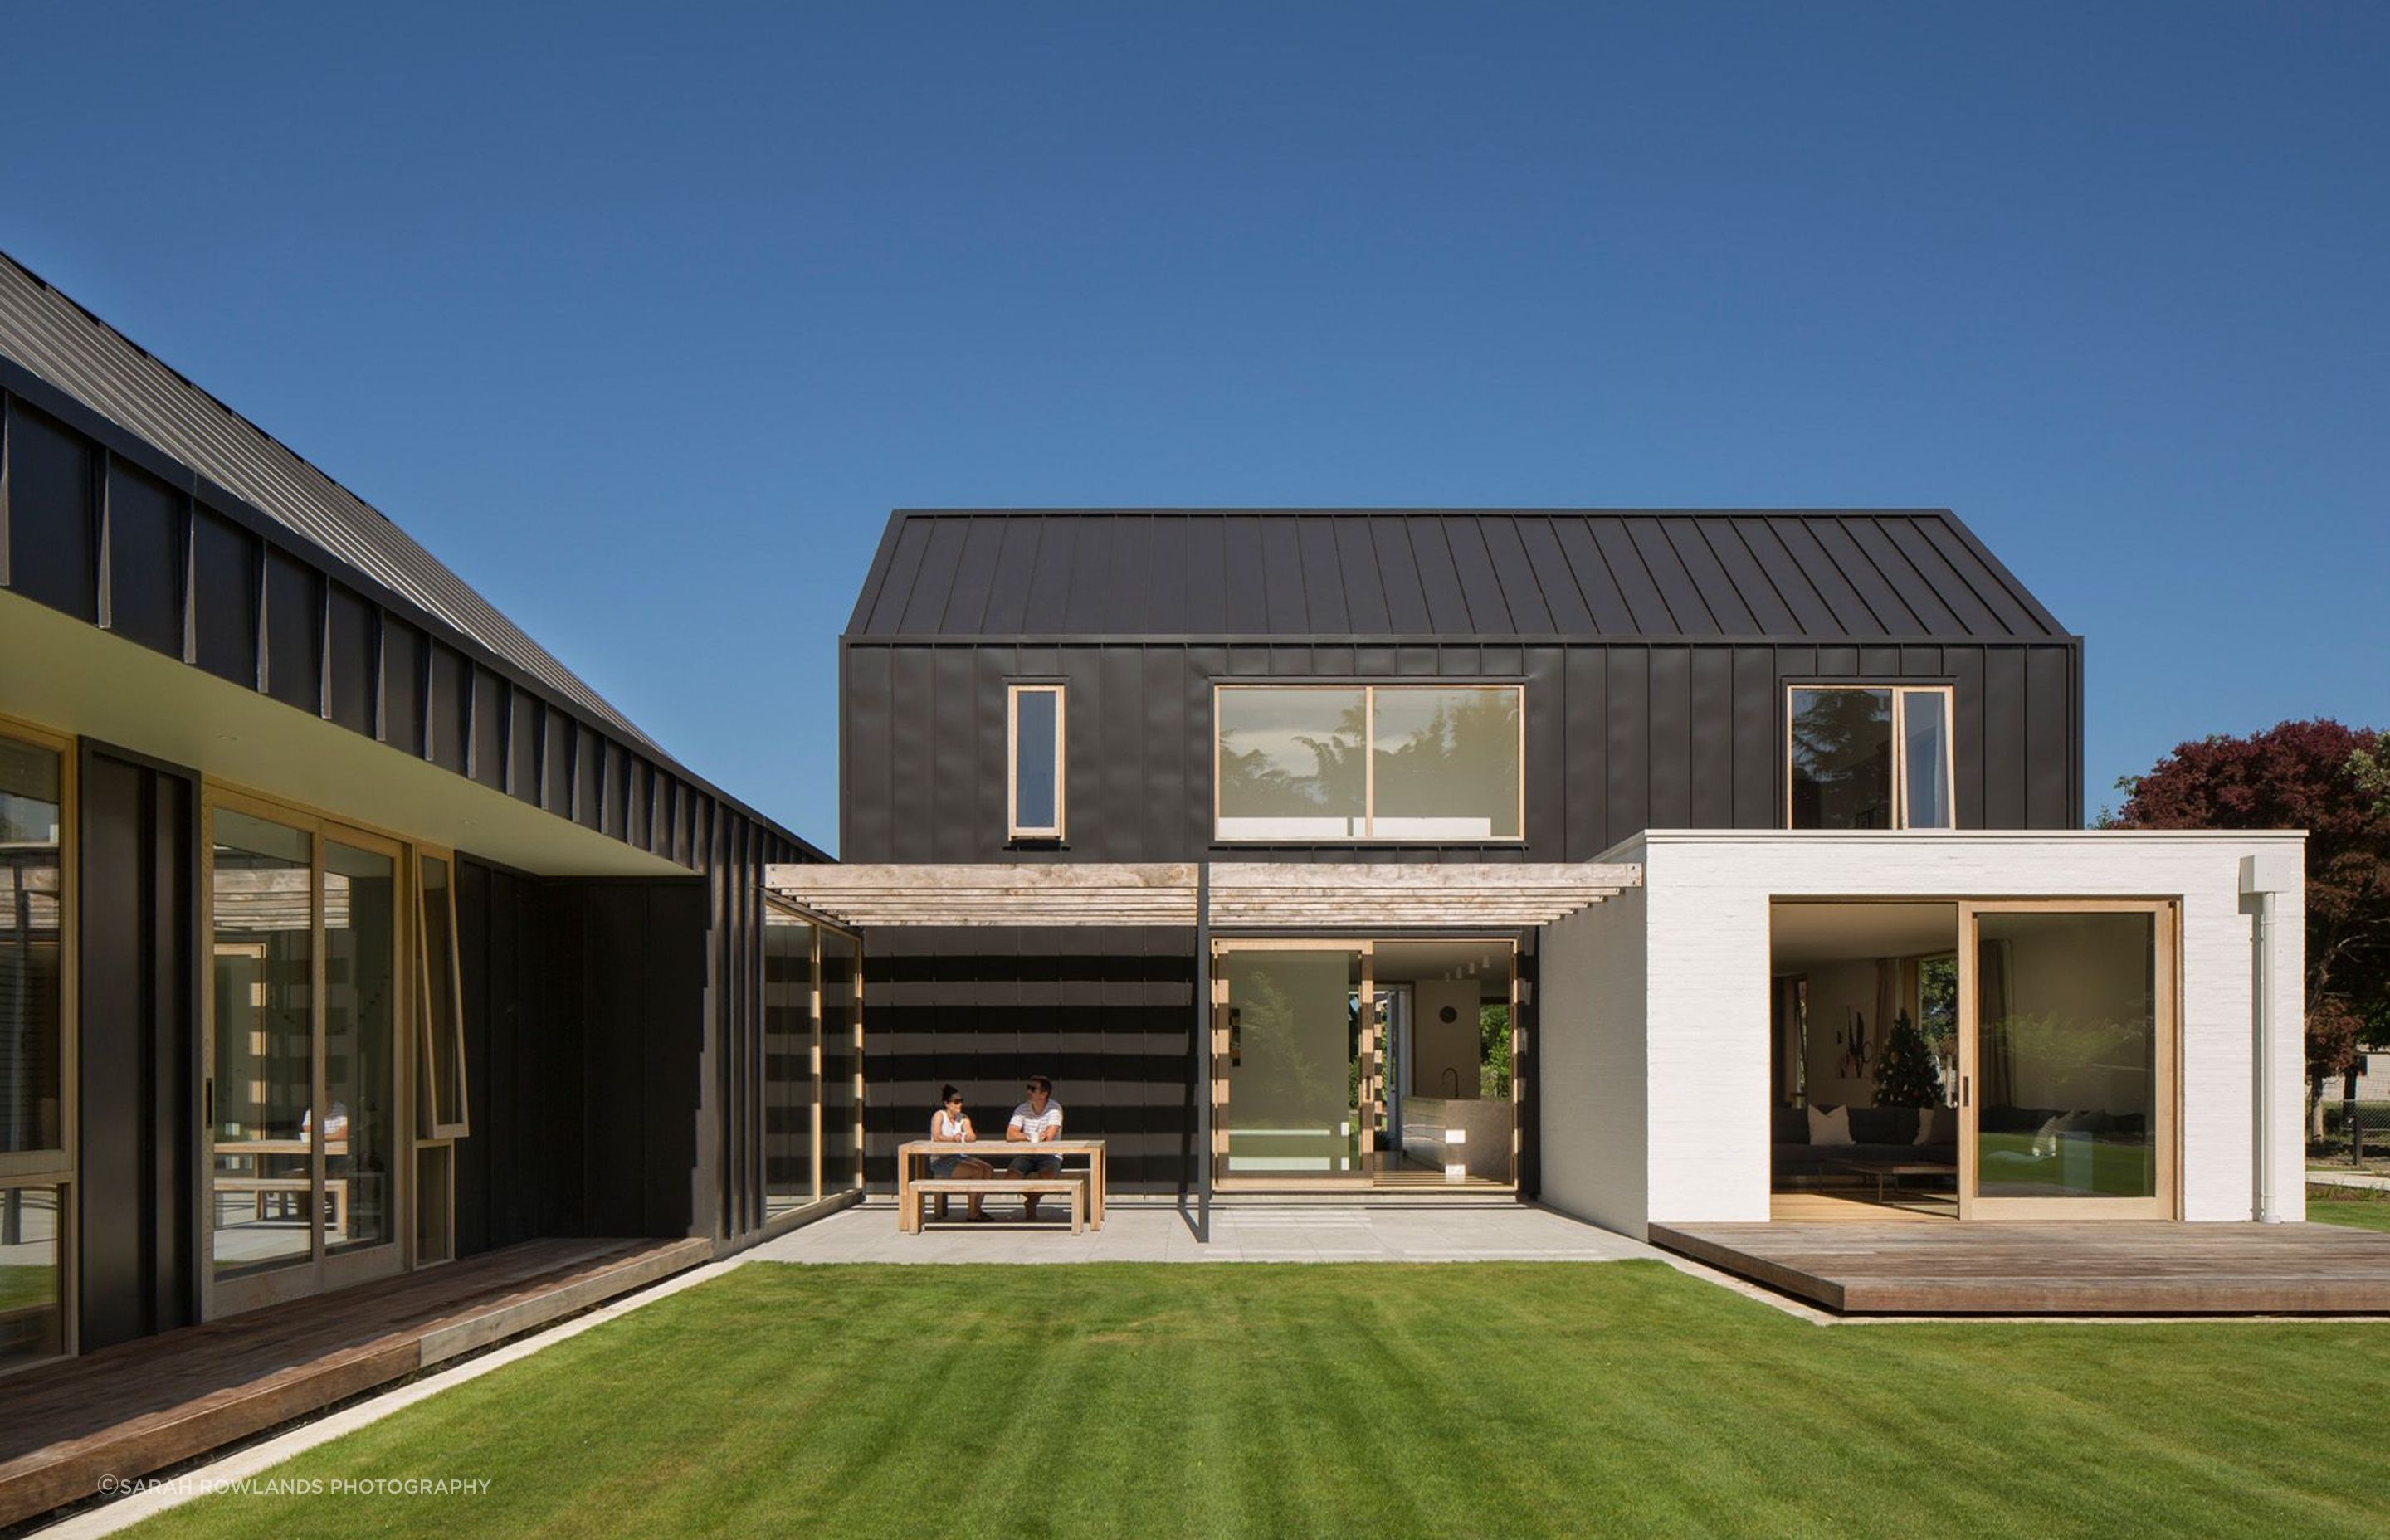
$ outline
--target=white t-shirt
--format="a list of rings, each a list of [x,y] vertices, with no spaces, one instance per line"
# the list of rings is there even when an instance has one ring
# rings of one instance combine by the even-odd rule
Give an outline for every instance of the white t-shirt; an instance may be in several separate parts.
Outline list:
[[[1062,1122],[1062,1110],[1059,1102],[1049,1097],[1043,1115],[1034,1112],[1030,1104],[1025,1102],[1017,1107],[1009,1122],[1009,1127],[1020,1129],[1034,1139],[1049,1137],[1059,1131]]]

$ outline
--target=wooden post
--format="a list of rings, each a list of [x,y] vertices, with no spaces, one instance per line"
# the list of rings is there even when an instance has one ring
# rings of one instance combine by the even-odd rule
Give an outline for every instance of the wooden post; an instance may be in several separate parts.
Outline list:
[[[1209,1244],[1214,1164],[1213,1096],[1215,1067],[1214,1053],[1214,971],[1210,929],[1210,862],[1196,865],[1195,982],[1191,995],[1191,1043],[1197,1117],[1196,1161],[1197,1210],[1196,1238],[1199,1244]]]

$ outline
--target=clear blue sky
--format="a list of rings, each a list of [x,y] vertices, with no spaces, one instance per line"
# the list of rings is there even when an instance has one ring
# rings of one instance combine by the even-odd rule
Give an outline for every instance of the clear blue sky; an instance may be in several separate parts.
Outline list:
[[[826,845],[836,838],[834,644],[890,507],[959,504],[1927,505],[1955,507],[2088,643],[2088,804],[2181,738],[2311,714],[2390,724],[2390,5],[2002,6],[919,5],[657,8],[649,18],[581,6],[16,6],[1,29],[0,245],[388,512],[699,772]]]

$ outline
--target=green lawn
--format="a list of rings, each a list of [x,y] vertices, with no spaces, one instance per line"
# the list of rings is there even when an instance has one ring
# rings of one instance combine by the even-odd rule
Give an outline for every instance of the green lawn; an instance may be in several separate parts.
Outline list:
[[[2310,1220],[2390,1233],[2390,1191],[2309,1185],[2306,1216]]]
[[[2380,1535],[2390,1531],[2377,1417],[2350,1415],[2390,1384],[2390,1325],[2315,1323],[1813,1326],[1653,1263],[1607,1264],[743,1268],[431,1399],[276,1470],[283,1479],[489,1478],[480,1498],[217,1495],[164,1515],[142,1535],[826,1534],[837,1536],[1521,1535],[1600,1533],[1768,1535]]]

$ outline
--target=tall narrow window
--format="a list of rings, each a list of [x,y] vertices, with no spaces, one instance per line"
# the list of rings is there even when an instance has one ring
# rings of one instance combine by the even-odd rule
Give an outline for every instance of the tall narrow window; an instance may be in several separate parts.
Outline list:
[[[1009,688],[1009,836],[1015,839],[1061,839],[1064,826],[1064,687],[1060,685],[1015,685]]]
[[[71,979],[63,962],[67,903],[65,757],[60,749],[0,733],[0,1372],[61,1354],[67,1350],[65,1300],[71,1167],[65,1107]]]
[[[1835,829],[1944,828],[1954,827],[1951,735],[1951,689],[1947,687],[1835,685],[1793,687],[1790,691],[1788,809],[1790,828]]]
[[[418,887],[422,974],[418,1011],[418,1121],[423,1138],[441,1139],[467,1136],[469,1131],[456,915],[449,864],[439,856],[420,856]]]
[[[212,1259],[219,1278],[307,1262],[313,1253],[311,1208],[316,1189],[312,1109],[315,1062],[316,892],[313,878],[314,839],[308,830],[220,806],[212,812]]]

